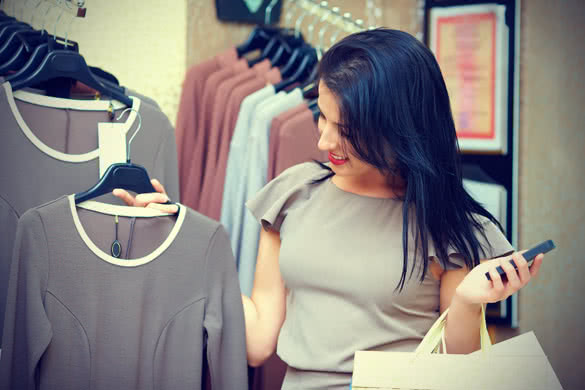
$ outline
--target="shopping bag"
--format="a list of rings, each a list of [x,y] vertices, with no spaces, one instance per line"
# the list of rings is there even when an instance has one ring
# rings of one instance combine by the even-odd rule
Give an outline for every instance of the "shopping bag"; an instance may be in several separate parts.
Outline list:
[[[354,369],[352,377],[352,390],[372,389],[413,390],[541,390],[554,390],[555,382],[547,368],[548,361],[543,353],[525,353],[520,356],[512,353],[494,354],[485,322],[485,311],[482,307],[481,336],[481,350],[476,353],[466,355],[438,353],[441,349],[445,351],[444,333],[447,310],[438,318],[414,352],[395,352],[357,351],[354,360]]]
[[[546,365],[547,377],[550,378],[549,383],[549,390],[564,390],[550,363],[546,357],[545,353],[540,344],[533,331],[525,333],[493,345],[489,352],[496,356],[514,356],[518,357],[531,356],[544,356],[546,360]],[[480,353],[479,351],[471,353],[474,354]]]

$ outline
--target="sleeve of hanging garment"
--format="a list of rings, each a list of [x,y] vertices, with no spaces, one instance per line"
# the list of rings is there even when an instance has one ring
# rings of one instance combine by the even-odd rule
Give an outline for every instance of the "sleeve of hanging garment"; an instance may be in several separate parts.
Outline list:
[[[253,133],[249,140],[249,154],[254,157],[248,160],[247,176],[248,180],[244,197],[244,203],[255,196],[267,184],[267,178],[270,130],[272,119],[281,113],[302,103],[303,99],[301,91],[297,88],[289,93],[273,100],[271,104],[265,106],[257,115],[258,119],[253,129]],[[239,277],[243,294],[250,296],[253,286],[260,231],[260,226],[254,217],[249,211],[245,209],[242,224],[243,229],[240,258]]]
[[[264,100],[274,95],[274,88],[271,84],[264,88],[255,92],[244,99],[241,105],[233,135],[230,142],[225,174],[220,220],[222,224],[227,230],[229,234],[238,268],[239,269],[240,248],[241,236],[241,211],[243,208],[243,204],[237,196],[242,185],[246,158],[245,152],[253,115],[253,111],[258,104]]]
[[[18,216],[16,212],[8,202],[0,197],[0,349],[2,345],[2,336],[7,295],[13,248],[18,222]]]
[[[228,236],[224,229],[220,226],[212,238],[207,254],[206,264],[207,296],[205,311],[204,325],[207,335],[207,356],[212,388],[222,390],[240,390],[247,387],[247,366],[245,329],[243,308],[237,274]]]
[[[36,379],[39,361],[50,343],[52,336],[52,330],[44,306],[44,302],[48,280],[49,262],[48,246],[42,222],[37,210],[31,209],[20,218],[17,230],[11,269],[6,311],[3,341],[2,355],[0,361],[0,389],[20,389],[25,390],[37,388]]]

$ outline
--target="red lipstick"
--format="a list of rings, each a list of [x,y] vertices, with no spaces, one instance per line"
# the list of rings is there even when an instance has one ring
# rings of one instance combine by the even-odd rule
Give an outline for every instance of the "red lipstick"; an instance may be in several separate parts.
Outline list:
[[[341,165],[345,164],[348,160],[347,158],[341,160],[334,157],[332,153],[330,151],[328,157],[330,162],[335,165]]]

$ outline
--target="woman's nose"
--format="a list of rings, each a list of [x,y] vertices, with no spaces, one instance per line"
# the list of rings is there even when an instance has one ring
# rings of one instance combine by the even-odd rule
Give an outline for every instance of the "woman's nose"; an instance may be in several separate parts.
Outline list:
[[[318,143],[318,148],[323,151],[327,151],[336,150],[337,144],[337,137],[334,132],[326,127],[326,128],[321,131],[320,137]]]

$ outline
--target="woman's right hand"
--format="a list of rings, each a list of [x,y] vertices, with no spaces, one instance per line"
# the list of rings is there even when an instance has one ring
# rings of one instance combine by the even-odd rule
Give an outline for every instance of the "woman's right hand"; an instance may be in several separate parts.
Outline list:
[[[129,206],[153,208],[163,212],[172,214],[177,213],[179,209],[178,205],[172,204],[163,204],[170,200],[163,186],[157,179],[151,179],[151,183],[157,192],[153,193],[145,193],[136,195],[136,197],[132,196],[128,191],[121,189],[113,189],[113,195],[121,199]]]

